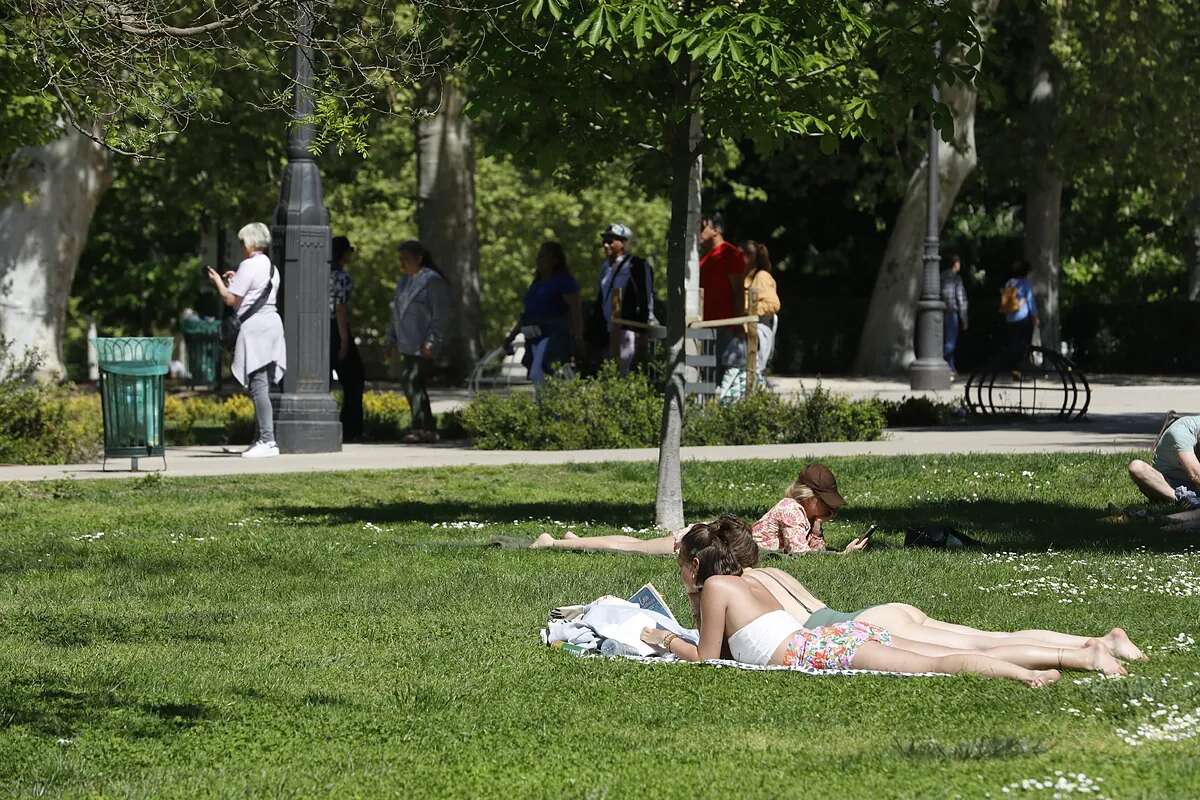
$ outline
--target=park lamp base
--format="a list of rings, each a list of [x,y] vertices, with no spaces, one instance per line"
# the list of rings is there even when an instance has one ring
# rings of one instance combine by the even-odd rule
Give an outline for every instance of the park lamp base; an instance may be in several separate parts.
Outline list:
[[[342,448],[342,429],[336,404],[330,395],[294,394],[285,393],[279,396],[275,424],[275,438],[281,454],[340,452]]]
[[[950,389],[952,384],[949,366],[943,359],[919,359],[913,362],[910,367],[910,389],[917,391],[940,391]]]

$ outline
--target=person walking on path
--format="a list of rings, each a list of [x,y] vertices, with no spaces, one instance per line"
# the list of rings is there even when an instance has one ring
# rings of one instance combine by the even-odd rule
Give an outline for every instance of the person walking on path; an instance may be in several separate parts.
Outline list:
[[[405,443],[436,442],[438,438],[426,385],[435,356],[439,354],[444,344],[448,328],[448,287],[445,279],[433,263],[427,248],[418,241],[408,240],[398,246],[402,274],[397,284],[391,308],[391,319],[388,340],[396,349],[401,361],[401,379],[404,393],[409,403],[412,422],[411,429],[404,439]]]
[[[363,428],[363,410],[364,370],[362,360],[350,326],[349,306],[353,283],[352,279],[346,267],[355,252],[349,240],[345,235],[332,238],[332,254],[330,276],[330,302],[331,316],[330,359],[331,370],[336,371],[343,395],[341,417],[343,442],[355,442],[361,440]]]
[[[961,258],[956,254],[951,254],[948,259],[949,267],[941,272],[941,296],[946,305],[944,316],[944,338],[943,343],[944,357],[950,368],[952,376],[957,373],[956,352],[960,333],[965,333],[968,328],[968,301],[961,273]]]
[[[757,336],[758,344],[756,371],[759,384],[763,381],[768,362],[773,352],[778,323],[777,315],[781,307],[776,283],[771,273],[771,260],[767,245],[749,239],[740,248],[746,264],[746,270],[743,280],[743,290],[749,292],[751,306],[747,313],[758,317],[753,330],[748,332]]]
[[[530,382],[540,386],[548,374],[554,374],[557,365],[568,362],[582,341],[582,318],[579,285],[569,270],[564,249],[558,241],[547,241],[542,244],[537,255],[535,276],[525,295],[523,312],[518,322],[505,341],[505,352],[513,353],[513,341],[519,332],[525,335],[525,354],[523,360]]]
[[[1021,377],[1020,368],[1032,343],[1034,332],[1039,324],[1038,308],[1031,281],[1028,277],[1032,269],[1028,261],[1022,260],[1015,263],[1012,269],[1012,275],[1001,290],[1000,311],[1005,314],[1007,334],[1005,352],[1005,366],[1012,370],[1014,380],[1018,381]]]
[[[621,319],[653,325],[653,278],[649,263],[628,251],[634,233],[626,224],[614,223],[607,226],[602,235],[602,245],[606,256],[600,267],[598,293],[593,318],[596,332],[591,337],[594,342],[604,342],[605,357],[618,360],[621,375],[626,374],[632,365],[640,344],[645,337],[634,330],[616,325],[612,322],[613,296],[619,294]]]
[[[725,227],[720,213],[702,217],[699,237],[702,254],[699,265],[699,280],[703,298],[703,320],[729,319],[739,315],[742,309],[743,282],[746,271],[746,263],[741,251],[724,239]],[[716,347],[719,384],[725,371],[732,368],[744,369],[746,357],[743,331],[737,326],[725,326],[718,329]]]
[[[263,223],[249,223],[236,234],[242,244],[245,257],[236,270],[219,275],[210,266],[206,273],[225,304],[235,310],[241,322],[230,367],[233,375],[247,390],[254,403],[258,432],[255,442],[241,455],[245,458],[264,458],[278,456],[279,450],[275,440],[272,408],[269,395],[270,384],[282,381],[287,363],[283,324],[277,312],[276,302],[279,285],[279,274],[266,254],[271,244],[271,233]]]

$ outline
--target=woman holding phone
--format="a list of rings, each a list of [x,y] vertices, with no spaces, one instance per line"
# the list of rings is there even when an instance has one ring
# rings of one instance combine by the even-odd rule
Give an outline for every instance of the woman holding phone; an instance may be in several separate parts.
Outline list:
[[[823,464],[809,464],[786,490],[784,497],[753,525],[752,534],[759,549],[790,554],[828,553],[822,531],[823,523],[834,518],[846,502],[838,490],[835,475]],[[580,551],[604,551],[651,555],[671,555],[677,551],[678,542],[691,526],[687,526],[660,538],[647,540],[625,535],[615,535],[581,538],[569,532],[560,540],[547,533],[541,534],[530,546],[535,549],[558,549]],[[869,532],[862,537],[854,538],[841,553],[849,555],[867,548]]]

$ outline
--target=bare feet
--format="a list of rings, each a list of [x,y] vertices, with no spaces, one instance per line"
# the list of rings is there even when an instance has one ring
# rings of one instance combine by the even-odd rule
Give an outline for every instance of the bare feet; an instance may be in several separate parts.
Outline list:
[[[1051,669],[1047,670],[1027,670],[1027,675],[1021,680],[1029,686],[1033,688],[1038,688],[1050,685],[1058,681],[1061,677],[1061,673],[1056,669]]]
[[[547,532],[540,535],[529,545],[530,549],[542,549],[554,547],[555,540],[551,534]]]
[[[1107,675],[1128,675],[1127,670],[1102,641],[1094,638],[1083,649],[1088,655],[1089,668]]]
[[[1100,639],[1111,653],[1118,658],[1128,661],[1149,661],[1148,657],[1137,647],[1133,644],[1124,630],[1120,628],[1114,628],[1110,632]]]

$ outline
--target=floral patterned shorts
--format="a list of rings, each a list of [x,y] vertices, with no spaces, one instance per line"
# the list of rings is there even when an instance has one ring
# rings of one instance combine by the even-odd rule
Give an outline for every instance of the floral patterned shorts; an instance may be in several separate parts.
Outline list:
[[[820,670],[851,669],[851,662],[859,647],[871,640],[887,646],[892,646],[892,637],[888,631],[873,624],[857,621],[848,621],[811,629],[803,629],[795,633],[788,641],[783,660],[785,666],[801,665]]]

